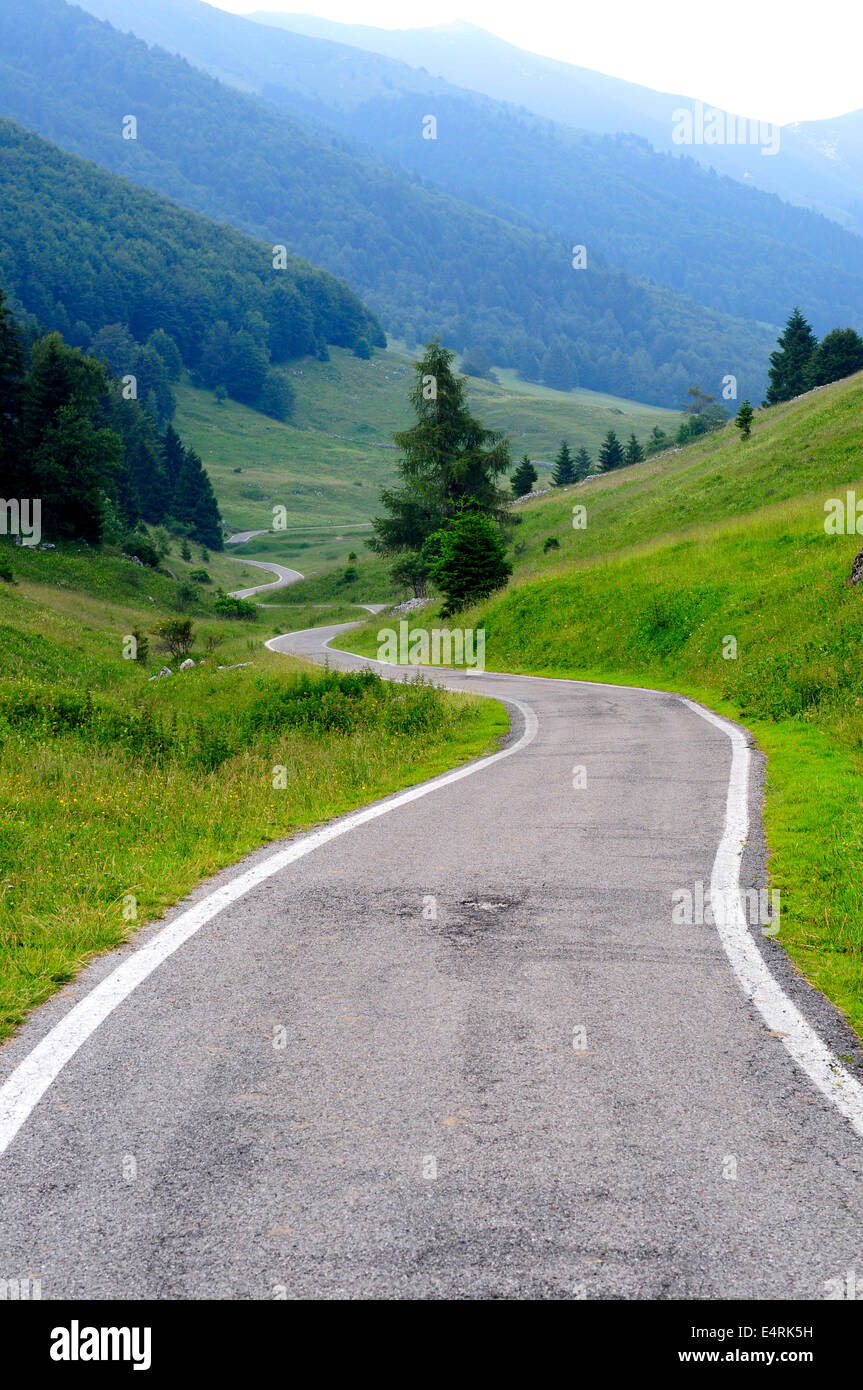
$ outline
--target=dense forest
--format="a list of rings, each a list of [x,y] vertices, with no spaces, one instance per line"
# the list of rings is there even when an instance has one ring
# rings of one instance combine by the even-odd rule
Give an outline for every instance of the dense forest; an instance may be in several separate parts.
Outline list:
[[[283,419],[289,416],[293,390],[278,364],[306,355],[326,355],[327,343],[354,349],[386,344],[377,320],[342,282],[292,256],[284,257],[284,268],[274,269],[274,248],[189,212],[61,150],[0,117],[0,278],[11,300],[41,326],[59,331],[70,344],[97,352],[117,375],[134,374],[142,399],[153,393],[154,413],[163,420],[170,418],[173,404],[163,371],[147,344],[155,331],[169,334],[183,363],[204,386],[222,387],[235,398]]]
[[[0,102],[7,113],[52,140],[212,217],[218,217],[314,261],[347,280],[380,316],[389,332],[414,344],[439,335],[454,349],[480,344],[495,361],[562,388],[576,385],[674,406],[693,379],[714,387],[730,371],[749,395],[763,391],[770,329],[713,311],[670,289],[637,280],[607,262],[604,247],[590,247],[587,271],[573,269],[572,243],[585,240],[574,232],[556,236],[468,205],[425,184],[423,180],[349,153],[343,137],[312,132],[260,100],[230,89],[175,58],[55,0],[9,0],[0,12]],[[137,140],[122,139],[123,114],[137,116]]]
[[[219,512],[211,484],[199,457],[182,443],[170,424],[161,434],[152,415],[139,400],[124,396],[123,387],[98,359],[64,343],[58,332],[38,336],[17,324],[0,291],[0,497],[39,501],[41,513],[41,535],[50,540],[127,541],[127,548],[140,554],[144,548],[133,532],[138,523],[163,524],[211,548],[221,549],[223,542]],[[163,370],[171,372],[170,351]]]

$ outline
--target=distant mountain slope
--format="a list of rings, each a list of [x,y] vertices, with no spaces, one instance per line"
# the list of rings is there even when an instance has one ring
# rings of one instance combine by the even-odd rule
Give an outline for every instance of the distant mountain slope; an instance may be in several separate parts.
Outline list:
[[[681,106],[691,106],[693,97],[658,92],[640,85],[523,50],[473,25],[462,23],[420,29],[390,30],[340,23],[308,15],[287,15],[258,11],[246,18],[356,47],[428,69],[428,74],[522,106],[540,115],[579,128],[603,133],[630,132],[646,137],[656,149],[682,153],[672,142],[673,112]],[[702,164],[834,218],[853,232],[863,233],[863,109],[833,119],[782,126],[780,155],[769,158],[746,146],[717,145],[686,148],[684,152]],[[107,0],[88,1],[88,8],[104,7]],[[741,116],[759,118],[760,112],[735,112]]]
[[[353,348],[363,339],[382,345],[385,341],[379,324],[353,293],[328,274],[292,257],[283,271],[274,271],[271,247],[194,214],[62,150],[0,116],[0,284],[43,328],[60,330],[74,344],[86,347],[101,328],[122,322],[141,343],[158,328],[171,334],[187,367],[204,367],[217,348],[211,333],[221,320],[226,326],[226,348],[252,360],[237,363],[237,381],[243,369],[262,375],[269,360],[280,362],[322,351],[327,343]],[[258,393],[240,388],[234,394],[252,404]],[[213,384],[226,384],[221,374]]]
[[[321,120],[398,167],[407,168],[464,200],[517,221],[525,219],[571,242],[585,244],[631,274],[652,279],[721,312],[769,323],[783,323],[792,304],[802,300],[818,332],[863,319],[863,238],[851,236],[835,224],[732,179],[718,179],[691,159],[656,153],[645,140],[577,132],[450,85],[396,60],[288,31],[278,32],[194,0],[138,0],[132,12],[122,0],[86,0],[87,6],[148,41],[160,42],[234,85],[255,91],[306,119]],[[521,52],[469,27],[402,34],[408,56],[418,58],[427,39],[433,54],[443,42],[453,54],[475,54],[488,39],[493,54]],[[591,125],[614,125],[603,115],[628,85],[616,81]],[[423,117],[431,112],[437,120],[436,140],[422,138]],[[550,64],[552,72],[577,73],[565,64]],[[636,106],[624,100],[619,125]],[[671,119],[663,121],[667,145]],[[653,107],[665,99],[652,92]],[[505,71],[518,68],[513,57]]]
[[[772,331],[707,310],[670,290],[634,281],[593,250],[588,273],[572,270],[570,237],[551,236],[476,210],[411,178],[335,147],[344,142],[315,134],[262,102],[225,87],[176,58],[154,49],[56,0],[7,0],[0,14],[0,106],[15,118],[65,146],[195,209],[281,244],[345,277],[397,336],[426,337],[437,331],[456,348],[480,342],[501,365],[520,365],[551,354],[571,383],[657,404],[676,406],[693,380],[716,392],[724,374],[731,371],[754,398],[763,390]],[[123,140],[121,124],[127,112],[138,118],[138,139]]]

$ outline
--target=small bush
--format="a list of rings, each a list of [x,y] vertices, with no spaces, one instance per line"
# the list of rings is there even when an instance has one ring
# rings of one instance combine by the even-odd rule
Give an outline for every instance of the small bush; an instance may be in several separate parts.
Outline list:
[[[202,629],[200,633],[207,655],[211,655],[225,640],[224,634],[215,629]]]
[[[134,533],[130,533],[125,536],[121,543],[121,550],[125,553],[135,557],[148,567],[154,568],[158,567],[160,556],[158,550],[147,537]]]
[[[200,584],[209,584],[213,581],[205,569],[195,569],[190,572],[189,576],[190,580]]]
[[[558,540],[554,537],[547,537],[542,545],[543,553],[547,553],[552,550],[560,548]]]
[[[225,593],[222,589],[218,589],[213,604],[214,609],[220,616],[230,619],[239,619],[249,621],[254,621],[258,613],[256,606],[252,603]]]
[[[161,646],[176,660],[181,660],[187,656],[194,642],[193,626],[191,619],[185,618],[166,619],[155,628],[155,634],[160,638]]]

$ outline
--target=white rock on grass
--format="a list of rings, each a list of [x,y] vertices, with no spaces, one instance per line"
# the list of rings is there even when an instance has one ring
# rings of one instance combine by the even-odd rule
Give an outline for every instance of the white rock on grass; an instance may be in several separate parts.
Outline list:
[[[435,601],[430,598],[413,598],[389,610],[389,615],[406,613],[415,611],[429,605]]]
[[[180,665],[178,670],[185,671],[194,668],[196,664],[194,660],[190,658],[186,658]]]

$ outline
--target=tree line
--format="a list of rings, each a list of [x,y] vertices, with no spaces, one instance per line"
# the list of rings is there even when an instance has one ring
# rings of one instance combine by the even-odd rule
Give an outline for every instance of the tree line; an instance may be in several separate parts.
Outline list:
[[[41,499],[41,533],[50,540],[120,541],[141,523],[166,525],[213,549],[222,549],[223,539],[218,507],[208,475],[198,455],[184,444],[170,424],[161,432],[157,420],[139,399],[125,396],[122,382],[112,377],[105,363],[65,343],[60,333],[39,334],[19,327],[0,290],[0,494],[4,498]],[[168,376],[177,366],[168,348],[157,336],[148,349]],[[156,351],[160,343],[168,354],[169,364]]]
[[[839,380],[863,369],[863,339],[853,328],[834,328],[819,342],[803,313],[795,306],[778,341],[777,349],[770,356],[769,384],[764,405],[768,406],[786,401],[817,387]]]

